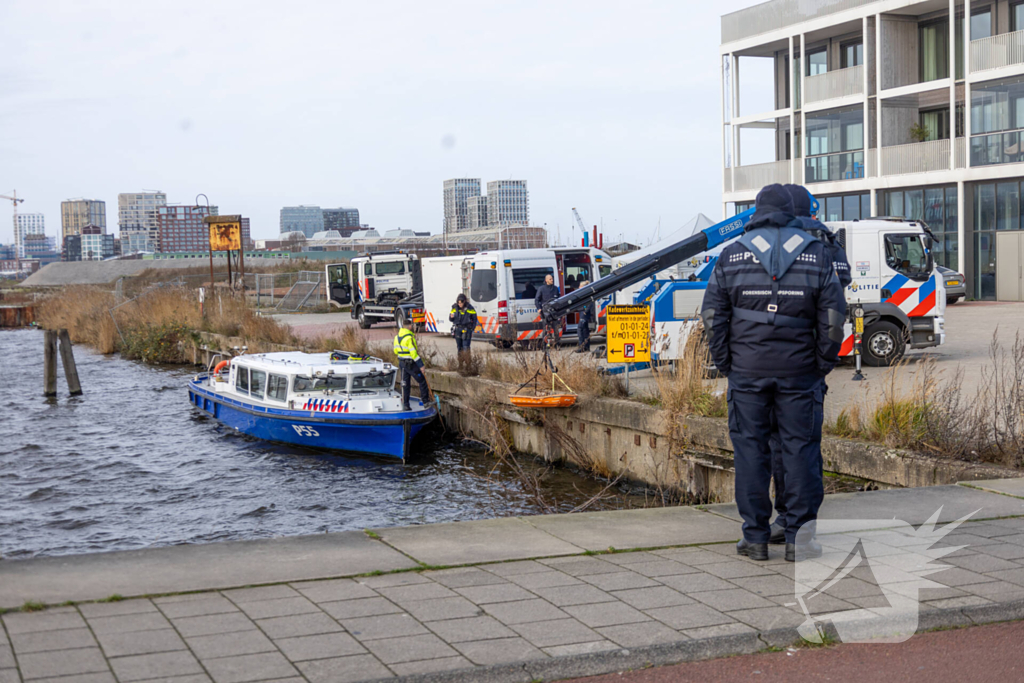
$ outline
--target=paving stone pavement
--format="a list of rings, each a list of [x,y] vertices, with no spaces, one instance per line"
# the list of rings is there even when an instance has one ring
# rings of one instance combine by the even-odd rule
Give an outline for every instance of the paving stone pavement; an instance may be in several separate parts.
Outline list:
[[[736,555],[732,544],[709,545],[594,555],[575,555],[426,570],[54,607],[36,612],[9,612],[0,617],[0,683],[79,683],[166,681],[176,683],[272,681],[345,682],[399,677],[481,679],[529,680],[559,661],[600,663],[602,657],[647,656],[699,646],[703,655],[761,648],[765,642],[792,642],[806,614],[795,599],[794,565],[783,561],[780,547],[772,547],[769,562],[754,562]],[[941,561],[951,567],[928,577],[940,585],[922,591],[922,626],[1024,617],[1024,517],[968,522],[940,543],[966,546]],[[861,567],[825,593],[808,600],[808,614],[888,606],[880,586],[887,572],[902,572],[900,550],[916,541],[897,532],[881,531],[894,552],[878,552],[870,573]],[[724,643],[718,651],[706,643]]]

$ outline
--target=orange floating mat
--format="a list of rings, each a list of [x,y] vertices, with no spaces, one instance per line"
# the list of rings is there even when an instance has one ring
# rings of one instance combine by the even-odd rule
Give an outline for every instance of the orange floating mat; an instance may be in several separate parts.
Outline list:
[[[509,399],[512,404],[519,407],[540,408],[560,408],[571,407],[576,403],[577,395],[573,394],[555,394],[557,395],[537,396],[510,395]]]

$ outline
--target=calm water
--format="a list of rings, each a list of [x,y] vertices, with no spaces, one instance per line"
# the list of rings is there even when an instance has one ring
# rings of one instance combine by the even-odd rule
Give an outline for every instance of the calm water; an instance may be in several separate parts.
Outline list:
[[[0,379],[5,390],[0,425],[0,553],[8,558],[141,548],[149,546],[292,535],[536,513],[539,507],[506,472],[486,478],[495,461],[479,450],[436,437],[416,441],[420,455],[410,465],[329,454],[258,441],[234,433],[188,406],[185,384],[191,369],[152,367],[76,347],[75,352],[85,396],[69,399],[61,371],[58,399],[42,398],[43,333],[35,330],[0,330]],[[545,497],[566,511],[595,494],[603,484],[557,469],[546,478]],[[629,504],[621,495],[602,504],[605,509]]]

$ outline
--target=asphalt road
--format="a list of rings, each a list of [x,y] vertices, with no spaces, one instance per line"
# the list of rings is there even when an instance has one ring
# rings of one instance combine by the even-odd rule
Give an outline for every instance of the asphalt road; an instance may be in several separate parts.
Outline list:
[[[811,649],[797,648],[779,652],[739,656],[572,680],[565,683],[710,683],[744,681],[797,683],[827,681],[852,681],[858,683],[903,681],[933,683],[958,683],[1024,680],[1024,658],[1019,650],[1024,634],[1024,622],[1011,622],[963,629],[920,634],[901,644],[853,644]]]

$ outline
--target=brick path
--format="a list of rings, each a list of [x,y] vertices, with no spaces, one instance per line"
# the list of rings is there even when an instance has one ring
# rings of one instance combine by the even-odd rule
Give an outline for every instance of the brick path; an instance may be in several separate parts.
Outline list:
[[[596,531],[646,541],[690,527],[694,536],[722,523],[735,532],[728,506],[714,506],[717,512],[682,508],[540,518],[531,526],[519,520],[497,520],[385,530],[350,546],[349,555],[385,552],[435,564],[428,553],[447,552],[462,567],[407,571],[229,589],[53,607],[37,612],[9,611],[0,618],[0,682],[91,683],[149,681],[176,683],[270,681],[363,681],[404,675],[418,680],[513,681],[547,680],[753,651],[794,642],[805,615],[794,601],[794,564],[784,562],[776,545],[769,562],[755,562],[736,556],[731,542],[586,555],[563,539],[574,538],[580,545]],[[966,523],[939,543],[966,547],[940,560],[951,568],[928,577],[943,587],[923,590],[920,628],[1024,618],[1024,516],[1001,516],[1021,505],[1021,499],[958,486],[837,496],[831,510],[854,505],[881,509],[883,502],[903,499],[925,510],[938,495],[952,507],[989,502],[994,519]],[[858,570],[810,603],[813,614],[860,608],[882,609],[888,605],[872,575]],[[72,558],[0,562],[0,580],[31,585],[13,569],[34,567],[36,575],[61,570],[69,592],[74,576],[88,583],[88,566]],[[887,568],[899,568],[908,538],[889,535],[893,554],[876,556],[871,567],[881,583]],[[97,575],[132,574],[132,559],[151,551],[87,556],[111,564]],[[546,557],[514,560],[528,548],[545,548]],[[471,560],[504,551],[509,561]],[[321,551],[305,545],[308,561]],[[910,503],[901,514],[913,520]],[[184,571],[201,571],[195,561]],[[195,553],[185,547],[167,552]]]

